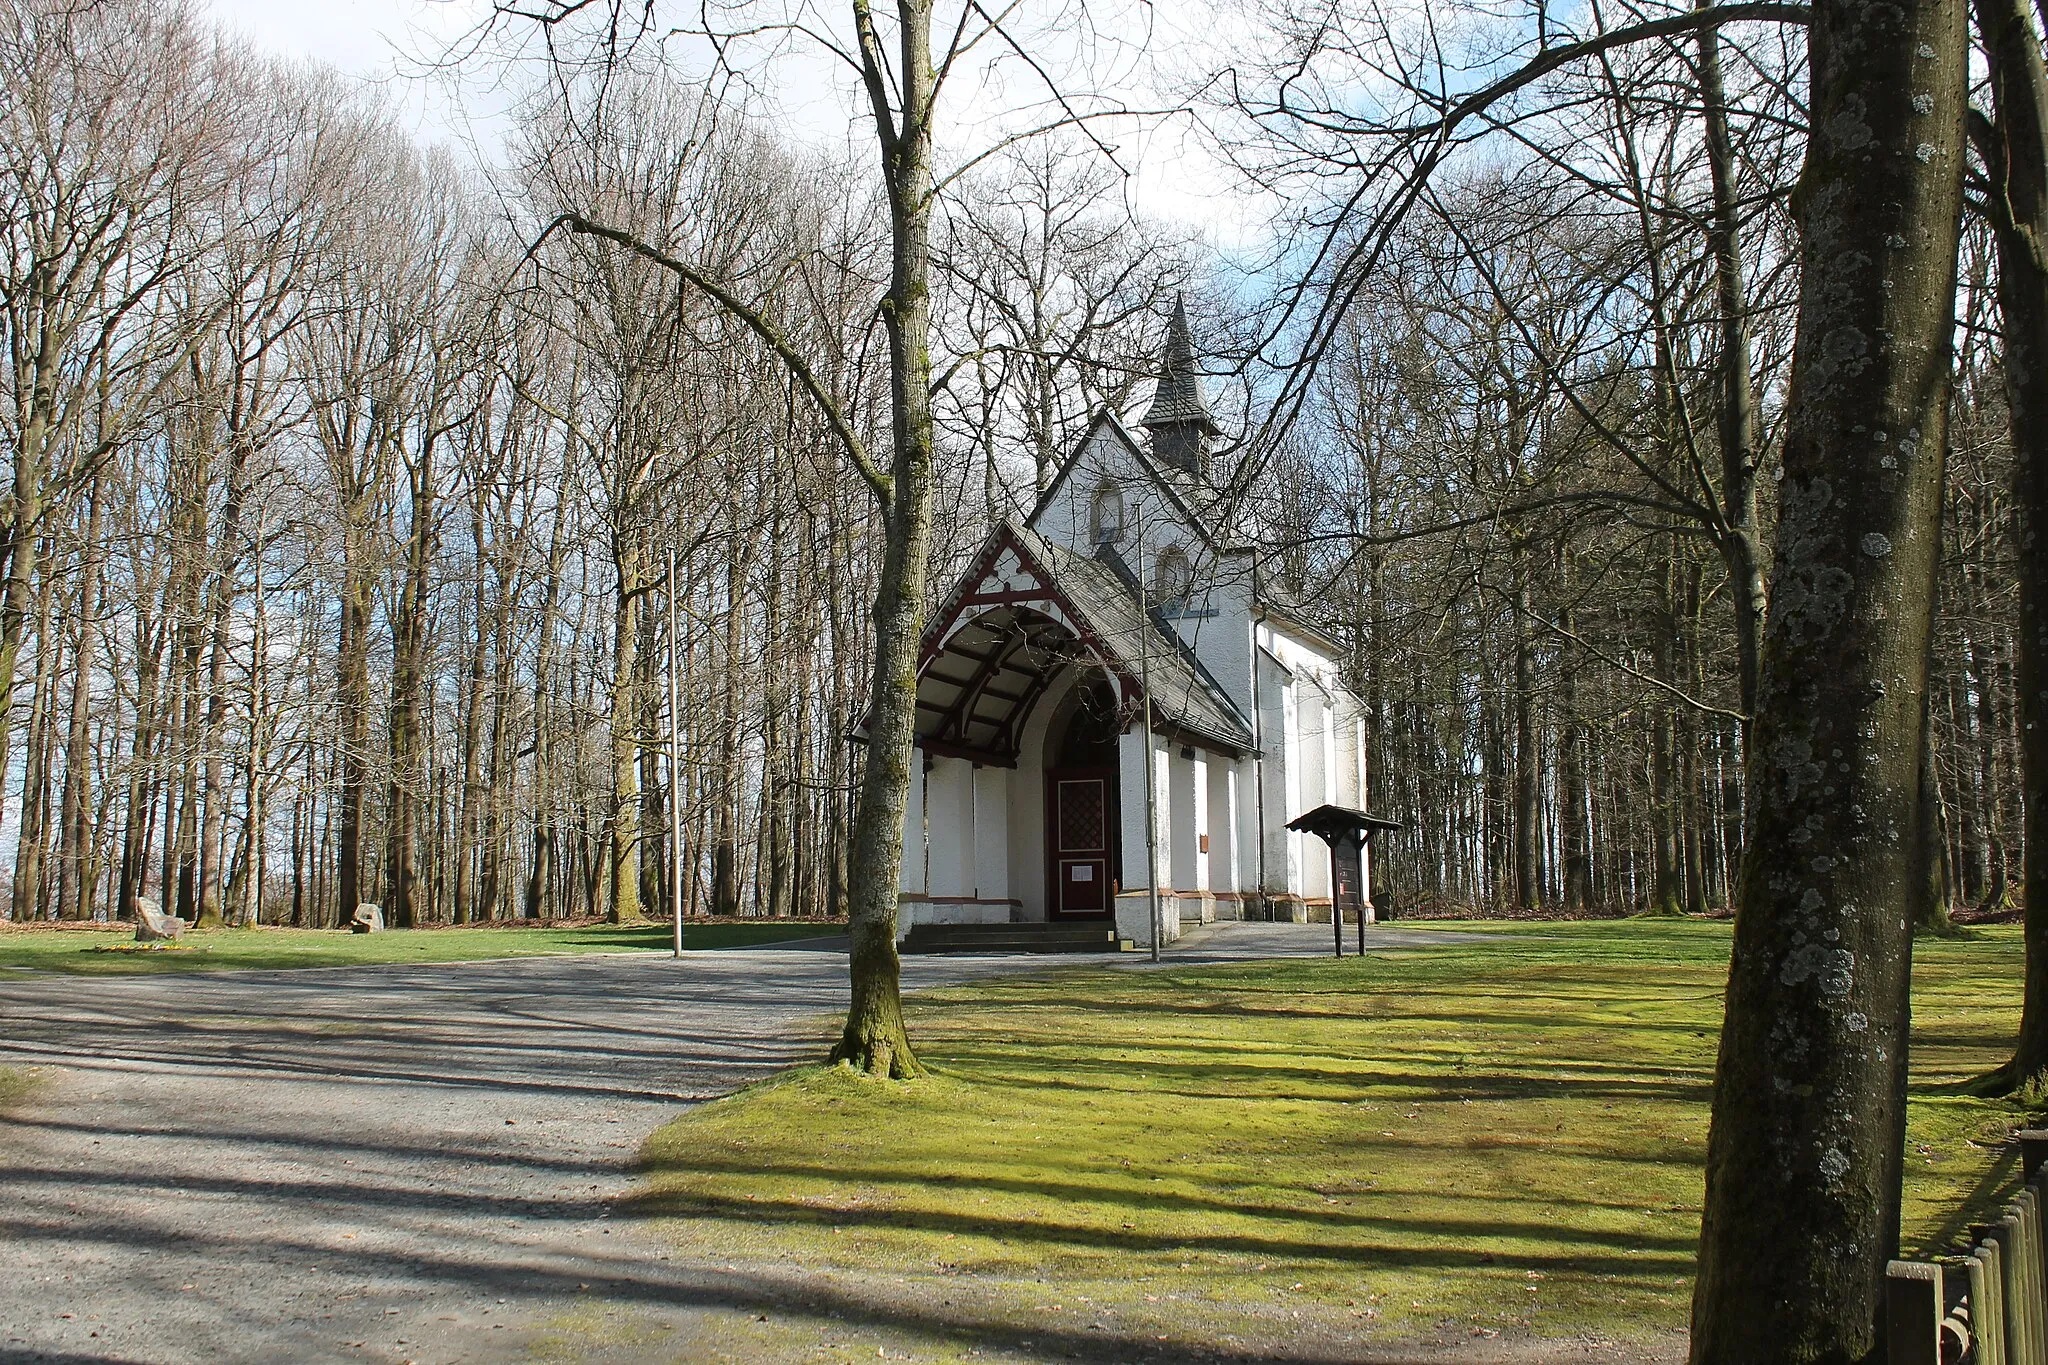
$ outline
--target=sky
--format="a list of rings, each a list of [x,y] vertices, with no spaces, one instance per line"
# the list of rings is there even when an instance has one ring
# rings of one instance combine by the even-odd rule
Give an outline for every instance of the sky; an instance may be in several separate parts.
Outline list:
[[[488,0],[197,0],[215,21],[269,53],[317,61],[379,86],[410,130],[425,141],[449,143],[491,160],[505,132],[505,98],[474,67],[459,76],[420,74],[418,58],[438,53],[489,10]],[[1225,251],[1261,238],[1270,207],[1232,193],[1229,178],[1183,124],[1155,123],[1142,129],[1125,127],[1117,138],[1119,160],[1134,173],[1129,199],[1143,215],[1193,226]],[[851,135],[866,144],[867,128],[850,123],[854,91],[837,64],[820,55],[782,55],[767,69],[775,120],[797,139],[829,148],[844,148]],[[1140,105],[1161,98],[1147,87],[1157,77],[1149,61],[1121,60],[1113,73],[1121,97]],[[984,83],[974,87],[954,114],[956,127],[971,123],[978,111],[1018,97],[1016,91]],[[1153,32],[1154,49],[1186,47],[1190,34]],[[1163,7],[1139,10],[1158,25]]]
[[[448,78],[423,79],[415,75],[418,57],[440,51],[487,7],[470,0],[231,0],[197,0],[199,9],[261,50],[289,58],[309,59],[381,87],[414,134],[428,141],[494,146],[498,136],[491,124],[503,107],[481,86],[456,95]]]

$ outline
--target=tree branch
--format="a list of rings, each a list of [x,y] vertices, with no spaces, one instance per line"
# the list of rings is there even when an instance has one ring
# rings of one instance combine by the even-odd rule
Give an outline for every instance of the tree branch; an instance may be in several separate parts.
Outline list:
[[[875,463],[844,411],[839,407],[800,352],[771,320],[695,267],[644,242],[631,233],[592,221],[574,212],[560,214],[537,238],[529,256],[558,228],[612,242],[669,271],[710,298],[717,305],[767,343],[811,399],[885,512],[891,508],[893,496],[893,482]]]

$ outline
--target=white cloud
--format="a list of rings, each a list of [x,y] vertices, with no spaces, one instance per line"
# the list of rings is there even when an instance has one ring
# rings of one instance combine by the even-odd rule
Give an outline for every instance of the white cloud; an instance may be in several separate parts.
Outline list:
[[[489,0],[200,0],[213,19],[267,52],[324,63],[382,87],[407,127],[426,140],[472,146],[483,159],[493,159],[504,131],[506,98],[481,66],[422,76],[419,59],[441,53],[489,11]],[[1109,2],[1096,7],[1091,17],[1104,23],[1084,72],[1073,36],[1052,28],[1033,36],[1038,57],[1052,70],[1109,86],[1108,94],[1135,108],[1171,104],[1184,67],[1203,65],[1243,31],[1233,7],[1195,3],[1169,21],[1167,8]],[[1234,193],[1231,177],[1183,119],[1122,122],[1110,138],[1133,179],[1129,201],[1142,215],[1193,225],[1226,250],[1261,237],[1270,204]],[[846,65],[800,40],[788,43],[757,68],[756,109],[800,142],[839,152],[869,150],[871,140],[858,90]],[[956,149],[1016,129],[1034,106],[1042,117],[1044,91],[1013,62],[970,62],[956,76],[949,122]]]

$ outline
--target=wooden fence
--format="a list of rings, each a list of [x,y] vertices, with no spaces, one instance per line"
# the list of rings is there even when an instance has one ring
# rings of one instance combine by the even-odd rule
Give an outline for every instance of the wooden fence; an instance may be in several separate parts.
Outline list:
[[[2019,1134],[2023,1184],[1995,1222],[1972,1226],[1968,1253],[1942,1261],[1893,1261],[1888,1265],[1886,1303],[1888,1365],[2048,1365],[2048,1222],[2048,1130],[2026,1130]]]

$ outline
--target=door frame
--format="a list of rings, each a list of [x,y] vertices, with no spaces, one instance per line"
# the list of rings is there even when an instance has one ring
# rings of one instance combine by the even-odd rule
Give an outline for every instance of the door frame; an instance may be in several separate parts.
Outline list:
[[[1112,767],[1049,767],[1044,770],[1044,832],[1046,905],[1048,920],[1108,920],[1114,917],[1116,896],[1120,886],[1120,835],[1121,809],[1118,768]],[[1105,850],[1102,854],[1106,872],[1102,910],[1096,911],[1062,911],[1061,851],[1058,840],[1058,797],[1060,781],[1099,779],[1104,783]]]

